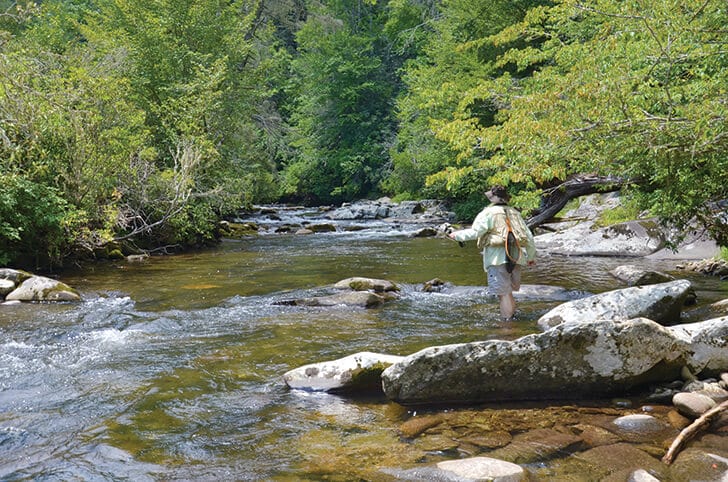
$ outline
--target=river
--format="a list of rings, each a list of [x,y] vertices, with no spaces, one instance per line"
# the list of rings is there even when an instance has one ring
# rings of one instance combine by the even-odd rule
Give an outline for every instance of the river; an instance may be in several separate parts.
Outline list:
[[[373,223],[359,229],[309,235],[275,234],[225,241],[215,248],[188,254],[152,257],[141,263],[106,262],[60,272],[58,277],[79,290],[84,301],[74,304],[30,304],[0,306],[0,480],[298,480],[387,480],[381,468],[405,468],[464,455],[460,452],[423,447],[402,438],[398,429],[413,411],[379,398],[353,398],[288,390],[280,379],[283,373],[298,366],[366,351],[406,355],[427,346],[492,338],[511,339],[536,331],[535,320],[558,302],[520,300],[517,322],[500,324],[497,303],[478,295],[453,297],[419,292],[418,285],[437,277],[456,285],[475,286],[484,284],[480,258],[473,245],[463,248],[443,238],[411,238],[418,226]],[[635,259],[543,257],[524,273],[524,284],[547,284],[597,293],[619,287],[607,271]],[[328,286],[351,275],[389,279],[402,285],[403,298],[376,309],[296,307],[276,302],[328,292]],[[728,297],[726,282],[676,270],[673,262],[636,262],[693,280],[701,305]]]

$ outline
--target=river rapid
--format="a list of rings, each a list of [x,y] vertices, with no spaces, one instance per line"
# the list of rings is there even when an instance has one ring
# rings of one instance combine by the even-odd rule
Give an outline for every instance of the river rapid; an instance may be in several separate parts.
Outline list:
[[[536,319],[559,302],[520,300],[517,322],[499,323],[497,302],[477,294],[456,297],[419,292],[419,285],[435,277],[464,287],[484,284],[480,255],[472,244],[462,248],[447,239],[411,237],[420,225],[373,222],[355,229],[309,235],[266,234],[241,240],[225,240],[216,248],[182,255],[151,257],[140,264],[123,261],[96,264],[59,273],[58,278],[79,290],[84,301],[73,304],[25,304],[0,307],[0,480],[19,480],[390,480],[383,469],[407,469],[428,463],[470,455],[448,446],[426,446],[401,436],[400,427],[414,412],[382,398],[356,398],[288,390],[280,376],[294,367],[365,351],[405,355],[428,346],[496,338],[513,339],[536,331]],[[607,271],[628,263],[659,269],[693,281],[700,305],[728,297],[726,282],[676,270],[675,262],[609,258],[542,257],[522,275],[524,284],[547,284],[596,293],[620,287]],[[326,293],[330,285],[351,275],[388,279],[402,285],[403,298],[376,309],[316,308],[285,305],[280,301]],[[558,403],[549,402],[542,411],[514,405],[481,408],[511,414],[523,424],[524,413],[542,413],[558,419]],[[593,401],[594,406],[614,408],[611,401]],[[547,463],[537,470],[556,470]],[[565,411],[574,416],[573,401]],[[304,209],[289,216],[307,216]]]

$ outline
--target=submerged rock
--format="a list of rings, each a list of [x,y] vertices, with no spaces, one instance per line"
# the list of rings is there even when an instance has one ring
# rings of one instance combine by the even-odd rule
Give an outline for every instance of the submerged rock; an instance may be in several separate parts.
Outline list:
[[[385,369],[403,358],[399,356],[366,352],[361,352],[340,359],[306,365],[287,372],[282,376],[286,384],[291,388],[315,391],[342,392],[371,391],[381,392],[381,373]]]
[[[378,307],[386,301],[384,297],[374,293],[366,291],[350,291],[331,295],[291,300],[278,303],[279,304],[318,307],[347,306],[366,308]]]
[[[532,463],[553,458],[558,455],[571,452],[582,444],[583,440],[579,436],[550,429],[535,429],[515,436],[510,444],[502,448],[497,449],[489,453],[493,457],[515,463],[524,464]]]
[[[473,457],[471,458],[445,461],[437,463],[437,468],[447,473],[452,473],[456,478],[456,480],[471,481],[520,482],[526,480],[526,474],[523,468],[515,464],[489,457]]]
[[[513,293],[515,300],[562,301],[568,301],[582,299],[593,294],[582,290],[573,290],[557,286],[547,285],[525,284],[521,286],[519,291]],[[473,296],[490,296],[495,300],[497,295],[489,295],[487,291],[487,287],[479,286],[457,286],[443,281],[439,279],[434,279],[425,283],[419,291],[437,293],[452,296],[472,297]]]
[[[682,309],[692,292],[691,283],[687,280],[679,280],[671,282],[645,286],[640,286],[611,291],[561,304],[541,317],[538,321],[539,328],[546,330],[565,322],[579,322],[586,323],[601,319],[618,320],[624,320],[642,317],[664,324],[676,323],[680,321],[680,316]]]
[[[659,460],[651,456],[647,453],[632,445],[625,443],[612,444],[594,448],[582,453],[575,455],[575,459],[592,467],[595,475],[600,474],[592,480],[626,480],[629,475],[640,469],[656,475],[661,481],[668,470],[667,466],[662,464]]]

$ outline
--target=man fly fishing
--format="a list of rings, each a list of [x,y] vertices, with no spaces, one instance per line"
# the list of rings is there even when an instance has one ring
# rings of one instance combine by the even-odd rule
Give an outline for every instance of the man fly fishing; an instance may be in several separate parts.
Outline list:
[[[470,228],[451,232],[447,235],[452,239],[461,243],[465,241],[477,240],[478,249],[482,249],[484,269],[487,273],[488,293],[498,295],[499,299],[501,318],[505,321],[512,321],[516,309],[513,291],[519,291],[521,282],[521,266],[535,264],[536,252],[533,235],[518,210],[508,205],[510,197],[505,187],[497,185],[486,192],[486,196],[491,203],[476,216]]]

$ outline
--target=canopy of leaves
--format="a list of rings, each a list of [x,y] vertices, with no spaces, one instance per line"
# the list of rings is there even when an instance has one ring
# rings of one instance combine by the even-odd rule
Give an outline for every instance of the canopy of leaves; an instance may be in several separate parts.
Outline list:
[[[727,198],[726,177],[728,170],[726,123],[728,72],[725,25],[728,15],[724,3],[716,1],[680,1],[590,2],[588,6],[574,0],[562,0],[549,7],[532,8],[521,21],[484,40],[495,46],[509,49],[497,58],[496,66],[508,69],[502,74],[482,81],[464,93],[451,122],[438,124],[436,135],[457,151],[459,168],[442,173],[452,182],[480,168],[492,173],[490,182],[520,185],[533,192],[575,173],[592,172],[622,177],[630,181],[645,206],[664,217],[684,224],[698,212],[705,213],[707,203]],[[482,123],[478,106],[485,104],[499,106],[494,123]]]

